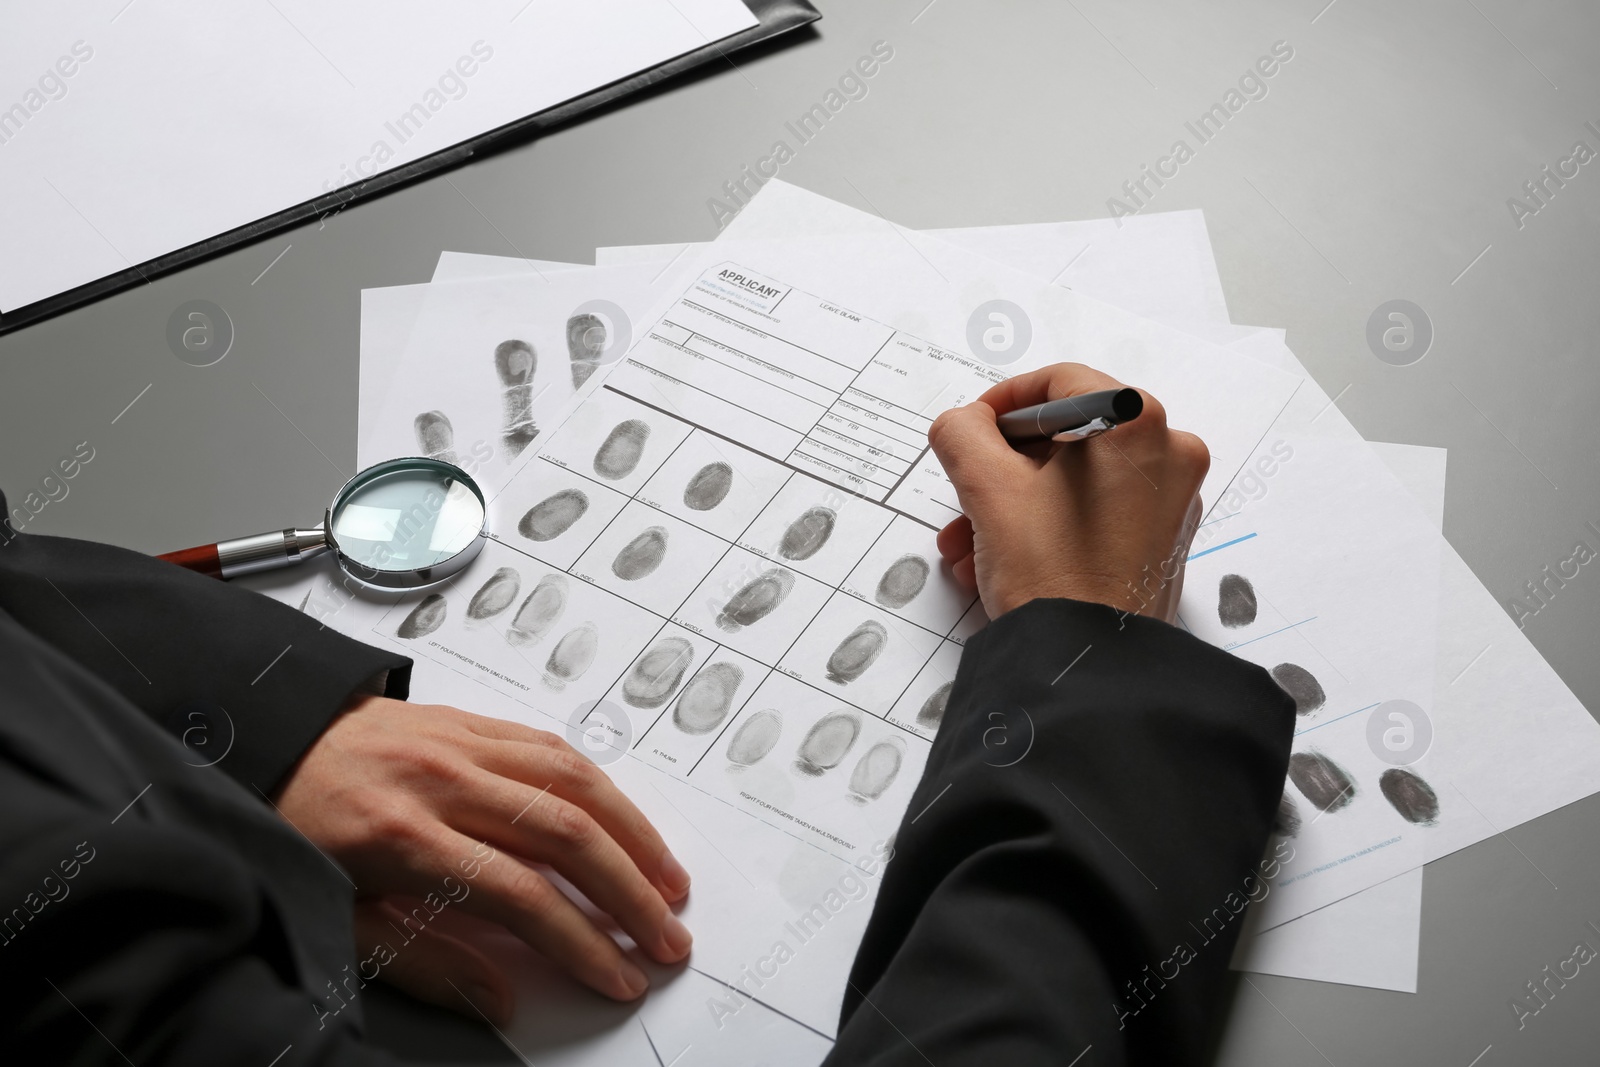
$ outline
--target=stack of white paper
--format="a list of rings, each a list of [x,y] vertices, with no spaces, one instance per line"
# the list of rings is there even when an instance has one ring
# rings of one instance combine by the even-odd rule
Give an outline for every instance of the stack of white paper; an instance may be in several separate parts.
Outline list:
[[[451,456],[489,491],[493,540],[473,566],[439,589],[404,595],[352,595],[332,569],[261,583],[345,631],[416,657],[414,696],[606,740],[607,769],[660,827],[697,879],[683,916],[698,937],[687,971],[661,974],[640,1007],[609,1006],[569,989],[515,942],[496,943],[526,986],[511,1042],[536,1062],[681,1063],[818,1062],[833,1032],[846,973],[876,890],[874,857],[897,826],[928,750],[965,639],[987,622],[980,607],[941,571],[932,539],[958,505],[924,438],[933,417],[1006,375],[1070,357],[1159,394],[1174,425],[1199,433],[1214,452],[1180,614],[1191,633],[1271,669],[1301,708],[1279,835],[1283,873],[1263,886],[1234,962],[1238,968],[1414,992],[1424,863],[1600,789],[1600,730],[1442,538],[1443,451],[1364,442],[1285,346],[1283,331],[1231,324],[1200,213],[919,234],[774,181],[712,245],[598,249],[596,267],[445,253],[431,282],[363,294],[360,464],[409,453]],[[988,300],[1007,300],[1031,326],[1033,342],[1020,361],[997,369],[968,346],[969,313]],[[512,341],[535,354],[534,369],[508,382],[496,349]],[[787,951],[753,995],[730,987],[783,943]],[[520,408],[508,427],[507,389],[532,396],[533,439]],[[875,649],[864,667],[840,653],[845,634]],[[512,597],[474,598],[489,582],[516,585]]]

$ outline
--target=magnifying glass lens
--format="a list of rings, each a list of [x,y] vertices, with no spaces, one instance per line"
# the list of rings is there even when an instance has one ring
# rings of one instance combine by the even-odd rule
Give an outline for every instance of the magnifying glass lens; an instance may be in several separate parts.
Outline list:
[[[381,464],[349,484],[330,510],[330,530],[341,554],[357,565],[378,572],[409,572],[433,568],[455,557],[471,546],[483,530],[486,510],[480,497],[452,466],[427,460],[413,460],[402,463]]]

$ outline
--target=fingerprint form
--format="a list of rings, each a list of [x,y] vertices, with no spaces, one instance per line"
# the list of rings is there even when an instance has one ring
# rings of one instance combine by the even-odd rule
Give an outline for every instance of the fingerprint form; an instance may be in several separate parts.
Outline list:
[[[817,553],[828,541],[834,529],[837,517],[835,511],[825,506],[816,506],[809,509],[791,523],[783,535],[779,547],[779,553],[785,558],[793,560],[807,560]]]
[[[849,784],[850,797],[859,802],[877,799],[892,785],[902,767],[905,751],[904,744],[897,738],[890,738],[873,745],[857,762],[852,772]]]
[[[589,506],[589,500],[586,494],[579,489],[569,488],[554,493],[529,509],[518,524],[518,530],[524,537],[537,542],[547,542],[566,532],[585,514]]]
[[[663,706],[677,689],[694,658],[693,646],[688,640],[677,636],[668,636],[661,639],[636,661],[623,684],[623,697],[628,704],[645,709],[653,709]]]
[[[1415,825],[1436,825],[1440,810],[1437,794],[1423,779],[1405,768],[1391,768],[1382,773],[1379,783],[1380,791],[1402,817]]]
[[[744,679],[744,671],[733,663],[719,662],[709,665],[695,675],[684,689],[674,709],[673,722],[683,732],[693,735],[702,735],[711,732],[720,726],[727,717],[734,698]]]
[[[457,456],[453,449],[453,428],[449,419],[441,411],[435,410],[416,415],[414,422],[414,430],[420,451],[428,457],[453,464],[457,464]]]
[[[1286,792],[1280,796],[1277,812],[1274,819],[1273,832],[1281,837],[1292,838],[1297,836],[1301,828],[1302,823],[1297,807],[1290,796]]]
[[[768,708],[748,717],[734,734],[727,751],[727,757],[730,763],[740,767],[753,765],[763,759],[775,746],[782,733],[782,717],[778,711]]]
[[[947,707],[950,694],[953,686],[953,682],[945,682],[933,691],[926,699],[917,713],[916,724],[926,729],[938,730]]]
[[[607,335],[605,323],[597,315],[586,313],[570,317],[566,324],[566,338],[571,366],[571,376],[574,389],[581,388],[599,366],[606,347]]]
[[[1270,669],[1270,673],[1274,680],[1294,701],[1296,713],[1300,715],[1308,714],[1323,706],[1326,701],[1326,694],[1318,681],[1308,670],[1294,663],[1284,662]]]
[[[528,646],[542,640],[551,629],[565,608],[569,589],[568,580],[563,574],[551,573],[541,578],[522,604],[506,632],[506,641],[515,646]]]
[[[427,596],[410,612],[397,628],[396,635],[403,639],[414,639],[428,635],[437,630],[446,619],[448,604],[442,595],[435,593]]]
[[[1226,574],[1220,579],[1218,611],[1220,621],[1227,628],[1237,628],[1246,626],[1256,621],[1258,609],[1257,597],[1252,585],[1245,577],[1235,574]]]
[[[638,465],[651,432],[651,426],[642,420],[630,419],[619,423],[610,432],[595,454],[593,464],[595,473],[609,480],[620,480],[632,473]]]
[[[795,583],[795,574],[781,568],[774,568],[767,571],[741,588],[725,605],[715,620],[717,626],[726,632],[734,633],[763,619],[778,607],[789,594]]]
[[[657,569],[664,558],[668,540],[668,531],[662,526],[651,526],[636,536],[619,551],[611,566],[613,574],[625,581],[635,581],[647,577]]]
[[[532,385],[536,370],[537,360],[532,346],[524,340],[512,339],[501,343],[495,348],[494,361],[498,375],[503,387],[503,424],[502,439],[510,456],[516,457],[536,438],[539,432],[532,416],[533,392]]]
[[[858,716],[845,712],[835,712],[824,717],[811,727],[798,749],[795,768],[806,775],[817,776],[838,765],[852,748],[859,734],[861,722]]]
[[[729,464],[719,461],[705,465],[691,477],[684,490],[683,499],[685,506],[696,511],[709,511],[718,506],[726,497],[732,485],[733,471]]]
[[[884,606],[896,609],[903,608],[919,595],[923,589],[930,573],[930,565],[925,557],[915,554],[908,554],[902,556],[889,567],[879,581],[874,598]]]
[[[1356,794],[1355,786],[1344,770],[1324,755],[1309,753],[1294,753],[1290,758],[1289,778],[1309,802],[1325,813],[1341,810],[1349,804]]]
[[[837,647],[827,661],[826,672],[828,679],[838,684],[847,684],[859,678],[879,657],[887,644],[887,631],[882,624],[874,620],[867,620],[854,629]]]
[[[585,622],[562,637],[553,650],[545,665],[542,680],[547,687],[559,692],[570,682],[577,680],[592,664],[598,650],[598,630],[593,622]]]
[[[466,614],[470,620],[479,621],[489,619],[505,610],[514,601],[520,590],[520,575],[514,568],[504,567],[498,569],[470,599]]]

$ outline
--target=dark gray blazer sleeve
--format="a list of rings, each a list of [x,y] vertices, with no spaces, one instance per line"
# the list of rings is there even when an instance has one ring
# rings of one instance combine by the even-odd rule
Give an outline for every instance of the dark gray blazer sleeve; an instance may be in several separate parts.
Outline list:
[[[233,745],[217,766],[242,784],[270,793],[352,694],[379,681],[382,694],[402,699],[409,694],[410,659],[356,642],[272,599],[123,548],[83,541],[18,533],[0,524],[0,609],[107,683],[170,732],[217,747],[224,739]]]
[[[1273,868],[1262,860],[1284,784],[1293,726],[1293,704],[1265,672],[1166,624],[1075,601],[1038,599],[996,620],[969,641],[926,769],[901,825],[850,980],[831,1064],[1065,1064],[1093,1045],[1092,1064],[1200,1064],[1222,1009],[1226,969],[1248,897],[1260,897]]]

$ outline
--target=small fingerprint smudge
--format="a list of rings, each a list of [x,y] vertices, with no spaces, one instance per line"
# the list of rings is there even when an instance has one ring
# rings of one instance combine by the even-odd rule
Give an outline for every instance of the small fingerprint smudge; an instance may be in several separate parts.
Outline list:
[[[780,541],[779,552],[783,557],[792,560],[807,560],[817,553],[828,541],[833,532],[837,516],[833,509],[818,505],[810,508],[790,524]]]
[[[875,662],[886,646],[888,637],[886,628],[875,620],[867,620],[856,627],[836,648],[827,661],[826,672],[828,679],[838,684],[846,684],[857,679]]]
[[[589,506],[589,498],[582,490],[569,488],[558,491],[530,508],[520,521],[517,528],[524,537],[537,542],[547,542],[566,532],[585,514]]]
[[[1220,579],[1218,612],[1221,623],[1227,628],[1237,628],[1249,625],[1256,620],[1258,609],[1257,597],[1252,585],[1245,577],[1235,574],[1226,574]]]
[[[737,691],[744,679],[744,670],[733,663],[721,662],[708,665],[694,676],[684,688],[674,708],[673,722],[683,732],[693,735],[703,735],[716,729],[726,719]]]
[[[1355,786],[1345,771],[1327,757],[1319,754],[1302,752],[1291,754],[1288,776],[1308,801],[1323,812],[1339,811],[1348,805],[1356,794]]]
[[[880,797],[896,779],[903,763],[905,752],[904,744],[897,738],[890,738],[875,744],[862,755],[853,768],[849,784],[850,798],[860,803]]]
[[[1292,838],[1297,836],[1301,827],[1301,820],[1297,807],[1286,791],[1281,795],[1274,820],[1273,832],[1281,837]]]
[[[594,314],[584,313],[570,317],[566,324],[566,337],[571,367],[571,376],[574,389],[580,389],[599,366],[606,347],[607,333],[604,321]]]
[[[642,531],[620,550],[610,566],[613,574],[625,581],[641,580],[654,572],[664,559],[668,541],[668,532],[663,526],[651,526]]]
[[[428,635],[437,630],[446,619],[448,604],[442,595],[434,593],[425,597],[406,617],[397,628],[396,635],[403,639],[414,639]]]
[[[859,734],[861,723],[857,715],[845,712],[834,712],[825,716],[812,726],[799,747],[795,766],[800,772],[812,776],[820,775],[839,764],[852,748]]]
[[[685,506],[696,511],[708,511],[714,509],[724,500],[731,488],[733,480],[733,470],[728,463],[717,461],[704,466],[692,476],[685,487],[683,498]]]
[[[598,630],[593,622],[585,622],[562,637],[548,658],[542,676],[543,684],[559,693],[567,684],[580,678],[593,662],[598,648]]]
[[[650,709],[662,707],[677,689],[694,658],[693,646],[688,640],[677,636],[668,636],[661,639],[636,661],[623,684],[623,697],[626,702],[636,707]]]
[[[553,573],[542,576],[522,604],[505,634],[508,643],[519,647],[535,644],[546,636],[564,610],[569,590],[568,580],[564,574]]]
[[[1271,668],[1270,673],[1274,680],[1294,700],[1296,713],[1300,715],[1308,714],[1323,706],[1326,701],[1326,695],[1320,683],[1306,668],[1286,661]]]
[[[930,573],[930,565],[926,558],[917,554],[907,554],[902,556],[887,569],[878,584],[874,598],[884,606],[896,609],[903,608],[919,595],[923,589]]]
[[[470,620],[479,621],[489,619],[503,611],[514,601],[520,590],[520,575],[514,568],[502,567],[497,570],[470,599],[466,614]]]
[[[726,604],[716,618],[716,625],[725,632],[734,633],[765,618],[781,604],[795,585],[795,574],[781,568],[774,568],[767,571],[741,588]]]
[[[945,682],[935,689],[924,701],[916,716],[916,724],[926,729],[938,730],[945,712],[954,682]]]
[[[618,480],[626,477],[634,471],[641,459],[651,431],[649,423],[636,419],[629,419],[617,424],[610,432],[596,452],[593,461],[593,470],[600,476],[610,480]]]
[[[1380,791],[1402,817],[1415,825],[1436,825],[1440,810],[1437,794],[1422,778],[1405,768],[1392,768],[1383,772],[1379,781]]]
[[[453,427],[447,416],[442,411],[435,410],[416,415],[414,422],[414,430],[420,451],[427,457],[453,464],[457,464],[457,456],[453,449]]]
[[[493,355],[496,369],[503,388],[503,422],[502,439],[510,456],[516,457],[536,438],[539,432],[532,415],[533,395],[532,384],[536,373],[537,359],[532,347],[528,342],[518,339],[511,339],[498,344]]]
[[[735,732],[727,750],[728,761],[736,767],[750,766],[762,760],[775,746],[780,737],[782,729],[782,716],[776,709],[766,709],[749,716]]]

